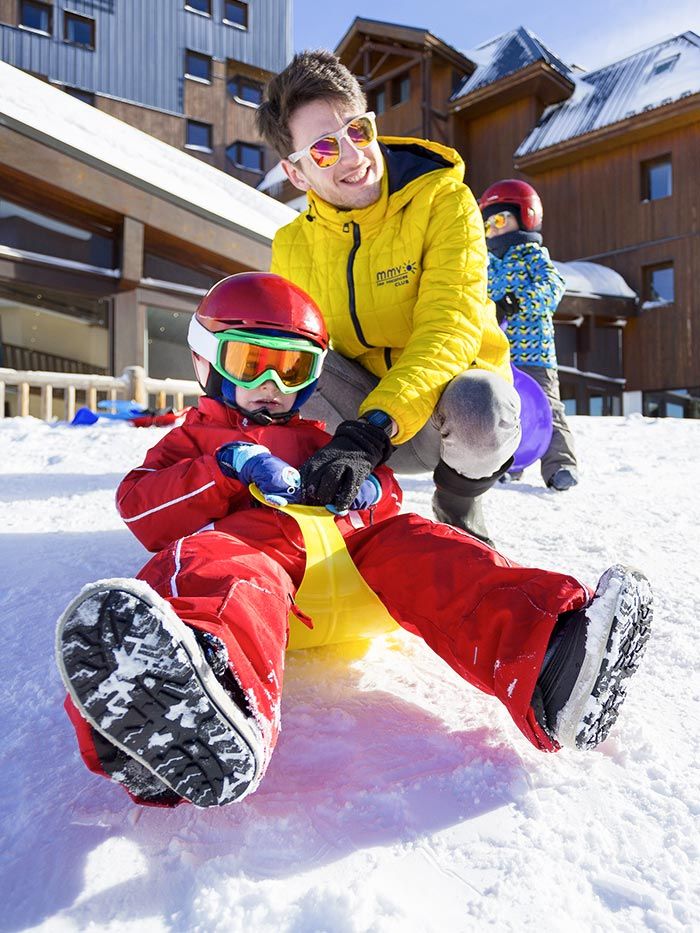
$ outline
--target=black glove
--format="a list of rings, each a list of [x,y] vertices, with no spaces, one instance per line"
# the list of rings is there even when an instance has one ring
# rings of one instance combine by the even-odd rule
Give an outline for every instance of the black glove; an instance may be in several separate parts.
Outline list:
[[[519,310],[519,301],[514,293],[506,292],[502,299],[496,302],[497,314],[497,320],[499,324],[502,323],[503,319],[515,315]]]
[[[311,505],[330,505],[338,511],[349,510],[362,485],[376,467],[385,462],[394,450],[384,429],[363,420],[343,421],[338,427],[331,441],[315,453],[300,467],[302,496],[302,502]]]

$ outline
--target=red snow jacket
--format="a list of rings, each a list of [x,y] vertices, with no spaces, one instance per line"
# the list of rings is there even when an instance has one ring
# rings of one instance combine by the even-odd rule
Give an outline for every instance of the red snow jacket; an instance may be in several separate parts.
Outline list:
[[[142,466],[130,471],[118,487],[116,501],[119,513],[132,532],[149,551],[158,551],[179,539],[208,527],[254,542],[259,548],[287,565],[290,541],[298,553],[303,544],[297,522],[281,510],[263,507],[252,498],[246,485],[222,474],[214,453],[227,442],[245,441],[264,445],[280,458],[297,467],[331,438],[320,423],[295,417],[283,425],[257,425],[235,410],[204,396],[188,413],[183,424],[172,429],[147,454]],[[382,497],[375,507],[336,518],[336,524],[344,537],[379,520],[398,514],[401,503],[401,490],[390,469],[383,466],[374,471],[382,486]]]

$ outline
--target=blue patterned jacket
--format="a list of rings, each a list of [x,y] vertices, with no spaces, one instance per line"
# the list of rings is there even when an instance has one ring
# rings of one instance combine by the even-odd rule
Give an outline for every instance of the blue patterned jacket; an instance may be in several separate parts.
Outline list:
[[[488,296],[497,303],[509,292],[515,297],[519,306],[516,312],[505,317],[505,330],[511,346],[511,360],[516,365],[541,366],[551,368],[557,368],[554,334],[553,315],[565,290],[564,281],[549,257],[548,250],[535,242],[523,242],[510,247],[501,258],[490,251],[488,271]]]

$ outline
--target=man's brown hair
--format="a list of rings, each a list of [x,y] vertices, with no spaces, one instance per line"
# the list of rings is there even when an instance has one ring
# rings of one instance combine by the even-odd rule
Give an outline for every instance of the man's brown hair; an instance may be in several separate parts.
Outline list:
[[[287,67],[280,73],[271,79],[266,89],[266,99],[258,108],[256,118],[258,130],[268,144],[284,159],[294,148],[289,126],[290,118],[299,107],[317,100],[336,100],[353,105],[352,109],[360,113],[366,110],[366,98],[356,78],[339,60],[335,55],[325,49],[297,53]]]

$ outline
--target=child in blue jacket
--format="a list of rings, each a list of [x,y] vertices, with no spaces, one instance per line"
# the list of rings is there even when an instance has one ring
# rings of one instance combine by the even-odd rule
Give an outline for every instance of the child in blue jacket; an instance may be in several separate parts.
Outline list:
[[[511,346],[511,358],[514,365],[535,379],[547,395],[553,415],[553,431],[551,443],[541,459],[541,477],[549,488],[562,491],[577,485],[578,477],[573,438],[565,416],[565,409],[560,396],[554,333],[553,315],[565,289],[564,282],[541,243],[542,205],[536,191],[527,183],[513,178],[495,183],[486,190],[479,201],[485,224],[486,240],[489,252],[488,295],[496,304]]]

